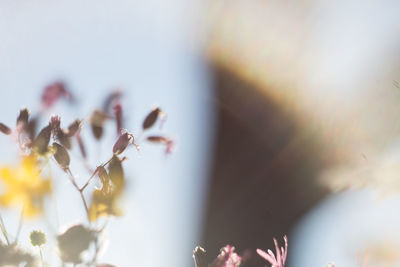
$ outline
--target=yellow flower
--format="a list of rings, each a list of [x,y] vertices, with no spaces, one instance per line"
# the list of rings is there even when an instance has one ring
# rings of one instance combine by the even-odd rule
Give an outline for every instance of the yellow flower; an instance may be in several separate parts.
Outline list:
[[[51,181],[48,179],[43,179],[38,168],[37,162],[37,158],[33,156],[27,156],[29,157],[24,157],[19,165],[15,167],[2,167],[0,170],[0,180],[4,183],[3,192],[0,196],[0,205],[7,207],[15,205],[23,205],[23,217],[32,217],[41,214],[43,210],[43,197],[51,192]]]

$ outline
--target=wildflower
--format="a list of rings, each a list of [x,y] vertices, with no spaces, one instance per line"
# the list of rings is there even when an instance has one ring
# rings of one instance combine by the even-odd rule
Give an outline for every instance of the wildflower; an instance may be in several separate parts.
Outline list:
[[[277,240],[274,238],[275,249],[276,251],[276,257],[274,254],[270,249],[266,252],[260,249],[257,249],[257,253],[274,267],[284,267],[286,262],[287,254],[288,243],[287,236],[284,236],[285,245],[285,249],[284,247],[279,248]]]
[[[30,237],[31,244],[34,246],[40,246],[46,243],[46,236],[42,231],[36,230],[31,232]]]
[[[21,164],[16,167],[4,167],[0,169],[0,179],[4,185],[4,190],[0,198],[0,205],[8,207],[14,205],[23,205],[23,217],[32,217],[42,213],[43,209],[43,198],[51,192],[51,183],[49,179],[44,180],[40,174],[37,164],[37,159],[33,156],[28,156],[23,158]]]
[[[206,255],[206,251],[201,247],[200,246],[196,246],[196,247],[193,251],[193,258],[195,263],[195,267],[208,267],[207,259]]]
[[[235,248],[231,245],[227,245],[221,249],[220,253],[211,265],[211,267],[236,267],[240,266],[242,258],[236,253],[234,252]]]

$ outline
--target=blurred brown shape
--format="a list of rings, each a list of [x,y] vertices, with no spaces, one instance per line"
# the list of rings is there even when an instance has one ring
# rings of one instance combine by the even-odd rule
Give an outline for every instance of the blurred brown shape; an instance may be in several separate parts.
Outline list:
[[[279,237],[290,233],[291,229],[298,219],[324,196],[327,192],[316,184],[317,175],[327,164],[325,152],[317,134],[302,127],[289,115],[253,86],[245,82],[226,70],[217,67],[216,74],[218,121],[217,147],[216,151],[202,243],[209,253],[210,261],[219,249],[228,243],[237,247],[239,254],[246,249],[269,248],[271,237]],[[262,266],[262,260],[254,255],[244,266]]]

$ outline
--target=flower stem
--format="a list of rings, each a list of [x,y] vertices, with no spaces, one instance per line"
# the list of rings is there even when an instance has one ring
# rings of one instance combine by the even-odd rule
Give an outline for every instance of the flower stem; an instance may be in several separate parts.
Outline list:
[[[90,222],[89,211],[87,203],[83,193],[83,189],[82,191],[77,184],[73,175],[70,169],[68,168],[67,167],[66,171],[68,174],[69,178],[71,182],[75,188],[79,193],[80,195],[84,206],[88,221]]]
[[[45,267],[45,265],[42,251],[42,247],[40,245],[39,247],[40,255],[42,266],[43,267]]]
[[[82,192],[84,191],[86,187],[90,184],[91,180],[94,178],[98,171],[98,168],[96,168],[90,177],[87,181],[79,190]],[[113,157],[111,157],[108,161],[100,165],[101,167],[105,167],[106,166],[112,161]]]
[[[10,245],[10,243],[7,232],[5,226],[2,216],[0,214],[0,225],[1,231],[7,243],[7,245]]]

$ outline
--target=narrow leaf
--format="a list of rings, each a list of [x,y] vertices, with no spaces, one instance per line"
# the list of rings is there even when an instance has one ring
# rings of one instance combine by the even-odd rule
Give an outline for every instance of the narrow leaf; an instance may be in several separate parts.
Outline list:
[[[161,112],[162,112],[161,109],[157,108],[155,108],[148,114],[143,122],[142,126],[143,130],[145,130],[152,127],[154,125],[158,118]]]

